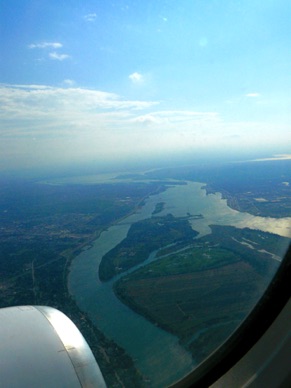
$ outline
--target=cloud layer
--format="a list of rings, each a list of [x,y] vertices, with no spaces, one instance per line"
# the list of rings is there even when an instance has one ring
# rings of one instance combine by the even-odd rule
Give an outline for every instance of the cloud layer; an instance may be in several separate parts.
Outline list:
[[[279,134],[282,133],[282,143],[286,143],[287,128],[277,125],[275,132],[272,124],[248,121],[228,121],[215,111],[205,112],[191,110],[163,109],[163,103],[157,101],[127,100],[114,93],[75,87],[72,80],[63,81],[69,87],[55,87],[44,85],[0,85],[0,169],[14,164],[18,166],[69,161],[100,160],[116,160],[123,157],[160,155],[175,152],[199,152],[219,149],[232,150],[240,150],[247,147],[262,146],[262,138],[266,146],[280,141]]]

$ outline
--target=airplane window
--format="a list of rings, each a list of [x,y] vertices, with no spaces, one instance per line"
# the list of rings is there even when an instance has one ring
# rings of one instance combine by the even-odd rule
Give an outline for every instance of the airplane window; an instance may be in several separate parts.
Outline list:
[[[22,305],[52,306],[65,313],[79,328],[92,350],[108,387],[165,387],[174,384],[192,372],[238,329],[257,305],[279,270],[291,238],[290,71],[290,2],[285,0],[207,1],[109,1],[15,0],[1,4],[0,119],[0,242],[0,308]]]

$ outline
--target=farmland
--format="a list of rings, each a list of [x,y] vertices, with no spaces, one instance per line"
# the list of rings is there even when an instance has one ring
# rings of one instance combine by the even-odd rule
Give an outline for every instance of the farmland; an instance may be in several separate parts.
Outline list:
[[[276,269],[279,263],[272,257],[270,252],[259,252],[263,241],[269,241],[269,251],[280,241],[285,239],[268,233],[260,233],[260,238],[257,231],[246,229],[241,230],[231,227],[213,226],[211,235],[195,240],[191,246],[177,252],[168,253],[163,256],[159,256],[157,260],[122,278],[115,285],[115,292],[119,298],[133,309],[164,329],[178,336],[182,344],[192,352],[194,358],[199,362],[220,344],[233,331],[255,304],[267,285],[271,275]],[[243,244],[247,236],[249,242],[257,245],[257,250]]]

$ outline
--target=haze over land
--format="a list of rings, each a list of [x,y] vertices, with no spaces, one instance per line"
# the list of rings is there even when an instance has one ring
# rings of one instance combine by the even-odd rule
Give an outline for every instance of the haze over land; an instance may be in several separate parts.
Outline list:
[[[86,338],[109,386],[148,387],[151,379],[156,386],[163,386],[188,372],[231,333],[261,296],[278,267],[290,241],[291,229],[290,91],[291,87],[291,4],[289,0],[168,1],[164,0],[73,1],[61,0],[14,0],[1,2],[0,69],[0,270],[1,279],[0,307],[19,305],[48,305],[60,309],[72,319]]]
[[[254,158],[259,150],[261,157],[287,153],[290,142],[290,90],[291,84],[290,65],[290,2],[285,0],[273,1],[247,0],[242,3],[235,1],[175,2],[155,1],[139,2],[126,0],[98,2],[92,0],[77,2],[46,0],[40,3],[36,0],[16,1],[1,4],[1,46],[2,59],[0,65],[0,171],[95,163],[99,165],[127,163],[140,159],[180,159],[182,154],[189,159],[206,158],[219,154],[234,160],[247,151]]]

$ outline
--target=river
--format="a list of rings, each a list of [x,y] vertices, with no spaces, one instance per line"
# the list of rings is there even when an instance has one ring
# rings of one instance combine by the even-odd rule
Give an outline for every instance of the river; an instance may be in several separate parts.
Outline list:
[[[291,218],[278,219],[258,217],[236,211],[227,206],[226,200],[222,199],[220,194],[206,195],[205,189],[201,189],[203,183],[187,182],[187,184],[172,186],[162,193],[148,197],[144,206],[135,213],[129,216],[102,233],[94,243],[75,258],[71,265],[68,283],[70,293],[75,299],[80,309],[86,312],[97,326],[103,333],[125,349],[128,354],[132,357],[137,367],[146,378],[151,380],[151,386],[156,387],[165,386],[186,374],[192,369],[196,362],[184,348],[180,346],[177,338],[161,329],[134,312],[118,300],[112,290],[112,285],[115,280],[104,283],[100,282],[98,275],[98,268],[104,254],[110,250],[125,238],[132,223],[151,217],[157,203],[164,202],[165,206],[159,216],[171,213],[175,216],[187,216],[187,214],[202,214],[204,218],[191,220],[192,227],[199,232],[198,238],[211,232],[209,225],[214,224],[241,227],[248,227],[276,233],[284,236],[291,237]]]

